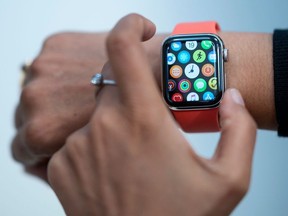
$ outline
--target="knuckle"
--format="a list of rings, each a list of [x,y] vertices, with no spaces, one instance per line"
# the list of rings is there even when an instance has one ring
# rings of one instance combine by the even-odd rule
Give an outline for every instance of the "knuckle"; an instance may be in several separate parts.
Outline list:
[[[82,143],[85,137],[85,135],[84,137],[80,131],[76,131],[78,132],[75,132],[69,136],[68,136],[66,140],[65,145],[69,146],[73,146],[75,144]]]
[[[124,117],[118,114],[120,113],[115,113],[115,111],[113,107],[107,108],[109,107],[99,107],[94,113],[92,118],[87,129],[87,136],[90,137],[97,137],[100,139],[103,137],[107,137],[111,136],[108,134],[113,134],[114,137],[118,137],[123,131],[122,129],[119,129],[119,127],[124,127],[128,130],[126,131],[131,131],[130,128],[129,124],[127,124],[129,120],[126,118],[122,118]],[[95,142],[95,146],[97,146],[97,142]]]
[[[122,51],[126,49],[132,45],[131,40],[134,40],[137,32],[137,28],[138,28],[143,25],[143,17],[140,15],[135,13],[131,13],[125,17],[119,22],[123,21],[127,24],[125,25],[131,27],[129,28],[122,28],[120,31],[119,28],[108,35],[106,43],[109,51]]]
[[[56,33],[51,35],[46,38],[43,44],[43,46],[42,50],[49,49],[53,48],[60,44],[67,39],[66,38],[67,33]]]
[[[85,145],[87,142],[87,137],[85,133],[81,129],[71,135],[67,138],[64,146],[60,150],[53,154],[49,162],[47,170],[48,178],[49,182],[54,189],[61,188],[65,182],[63,182],[63,177],[67,176],[67,170],[72,169],[80,170],[83,169],[83,158],[87,158],[90,151],[89,145]]]
[[[24,108],[29,108],[27,111],[31,112],[36,111],[42,111],[38,108],[43,105],[43,102],[47,101],[47,97],[48,97],[54,94],[55,95],[56,88],[57,88],[56,84],[52,86],[51,82],[48,82],[44,80],[33,80],[28,84],[24,86],[21,92],[19,101],[21,105],[20,106]]]
[[[43,139],[39,133],[39,126],[35,121],[33,122],[31,121],[26,125],[24,135],[26,143],[26,144],[28,148],[32,153],[37,155],[43,153],[41,147],[41,143]]]
[[[39,91],[40,86],[36,85],[35,86],[35,82],[32,82],[27,85],[23,87],[20,97],[20,103],[25,106],[25,105],[34,104],[35,98],[36,100],[39,96],[39,93],[42,91]]]
[[[65,164],[62,156],[62,152],[61,151],[54,154],[49,161],[49,162],[47,166],[47,171],[48,181],[52,188],[57,189],[54,187],[57,187],[59,179],[61,181],[63,175],[65,170],[64,164]]]
[[[129,14],[124,18],[127,23],[131,26],[135,26],[138,27],[142,25],[143,23],[143,16],[140,15],[136,13],[131,13]]]
[[[33,60],[33,61],[29,68],[29,75],[32,77],[30,78],[36,77],[43,74],[45,65],[45,61],[41,55],[39,56]]]
[[[87,148],[88,141],[87,136],[85,136],[82,132],[78,131],[71,135],[66,139],[65,148],[65,152],[68,158],[72,161],[80,159],[88,155],[89,148]]]
[[[53,152],[51,152],[52,146],[50,146],[50,138],[43,125],[45,125],[45,122],[41,121],[44,119],[34,119],[26,124],[25,126],[24,137],[25,142],[30,152],[35,155],[49,155]]]
[[[99,108],[95,113],[92,120],[91,125],[91,126],[95,132],[96,131],[102,130],[100,131],[110,130],[113,125],[113,123],[111,126],[111,119],[115,120],[115,121],[117,120],[117,116],[115,116],[115,118],[112,116],[113,114],[107,110],[103,111],[102,112]]]
[[[136,21],[141,20],[141,18],[142,16],[136,13],[131,13],[129,14],[124,18],[132,21]]]
[[[141,14],[133,13],[128,14],[125,18],[124,18],[127,23],[131,26],[135,26],[138,27],[142,25],[143,23],[143,16],[139,15]]]

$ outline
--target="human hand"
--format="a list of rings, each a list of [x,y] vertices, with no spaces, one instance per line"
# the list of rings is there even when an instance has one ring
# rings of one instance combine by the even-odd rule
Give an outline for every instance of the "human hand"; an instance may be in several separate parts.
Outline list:
[[[27,70],[20,101],[15,114],[17,132],[12,143],[12,151],[14,158],[25,166],[26,171],[42,178],[46,180],[46,173],[47,163],[51,155],[63,145],[67,136],[76,130],[87,124],[95,106],[94,93],[94,88],[89,85],[89,81],[92,75],[101,71],[104,64],[107,60],[105,49],[105,40],[108,33],[61,33],[49,37],[45,42],[39,55]],[[149,60],[153,68],[155,75],[160,83],[160,45],[165,35],[159,34],[144,44],[145,50],[147,51]]]
[[[100,72],[104,64],[107,60],[105,49],[105,45],[106,33],[97,34],[73,33],[61,33],[50,37],[46,40],[39,55],[28,68],[19,104],[15,115],[17,132],[12,144],[12,150],[14,158],[18,161],[24,164],[27,171],[45,179],[47,162],[50,156],[62,146],[65,142],[66,137],[76,130],[87,124],[95,106],[94,93],[94,88],[88,84],[92,75],[96,72]]]
[[[256,133],[256,124],[245,108],[243,100],[237,90],[227,90],[220,108],[220,120],[222,129],[218,147],[212,159],[205,159],[197,155],[191,148],[179,130],[173,118],[164,104],[147,58],[140,41],[150,39],[155,31],[155,26],[149,21],[139,15],[129,15],[121,20],[112,31],[107,40],[108,57],[110,61],[102,71],[106,79],[114,78],[118,86],[104,86],[97,96],[97,103],[93,116],[87,126],[69,136],[64,146],[51,158],[48,168],[48,177],[51,185],[68,215],[176,215],[228,215],[244,196],[248,188],[250,180],[251,165]]]

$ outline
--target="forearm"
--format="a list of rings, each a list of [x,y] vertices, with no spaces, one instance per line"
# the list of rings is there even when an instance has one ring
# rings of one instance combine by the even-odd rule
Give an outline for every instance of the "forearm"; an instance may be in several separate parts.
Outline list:
[[[277,126],[275,114],[274,99],[273,74],[272,45],[272,36],[271,34],[227,32],[220,32],[219,35],[223,39],[225,46],[229,51],[229,61],[225,64],[226,78],[226,88],[237,88],[243,96],[247,107],[257,123],[259,128],[264,129],[276,130]],[[160,35],[157,35],[145,44],[149,54],[158,82],[160,83],[161,68],[160,49],[163,39],[169,35],[167,34]]]

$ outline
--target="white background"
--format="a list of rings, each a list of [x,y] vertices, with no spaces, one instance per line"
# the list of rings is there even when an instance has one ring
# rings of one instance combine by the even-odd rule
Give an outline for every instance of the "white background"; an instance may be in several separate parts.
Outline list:
[[[0,69],[1,73],[0,86],[0,201],[0,215],[42,215],[65,215],[54,194],[46,184],[35,178],[24,174],[20,165],[12,160],[10,154],[10,142],[15,132],[13,126],[13,113],[19,97],[19,67],[23,61],[34,58],[38,53],[43,41],[48,35],[60,31],[101,31],[111,29],[118,19],[130,12],[137,12],[149,18],[156,23],[159,32],[170,32],[175,24],[182,21],[217,20],[221,25],[223,31],[236,31],[265,32],[272,33],[274,28],[288,28],[288,0],[276,0],[272,1],[260,0],[217,0],[198,1],[194,0],[162,0],[154,1],[150,0],[142,1],[132,0],[128,1],[66,0],[32,1],[0,0]],[[276,132],[259,131],[254,162],[251,188],[247,196],[234,212],[233,215],[288,215],[288,139],[278,138]],[[202,155],[211,155],[215,147],[219,134],[194,134],[186,137]]]

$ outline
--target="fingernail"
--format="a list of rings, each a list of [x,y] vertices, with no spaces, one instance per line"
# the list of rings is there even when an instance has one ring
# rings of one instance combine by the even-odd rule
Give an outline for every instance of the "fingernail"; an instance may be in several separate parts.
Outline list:
[[[227,90],[229,91],[232,98],[234,102],[240,105],[245,106],[244,100],[243,99],[240,93],[237,89],[231,89]]]

